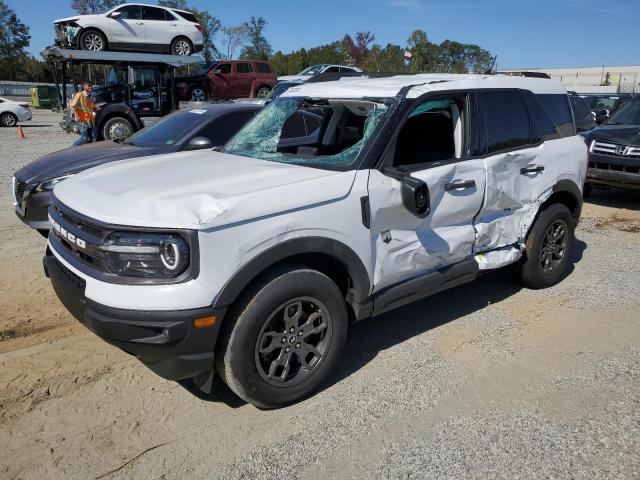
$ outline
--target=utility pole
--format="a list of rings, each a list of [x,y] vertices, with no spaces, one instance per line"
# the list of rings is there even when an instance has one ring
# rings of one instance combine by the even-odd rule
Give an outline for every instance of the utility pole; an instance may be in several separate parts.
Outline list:
[[[605,65],[602,65],[602,69],[601,80],[600,85],[602,85],[604,81],[604,75]]]

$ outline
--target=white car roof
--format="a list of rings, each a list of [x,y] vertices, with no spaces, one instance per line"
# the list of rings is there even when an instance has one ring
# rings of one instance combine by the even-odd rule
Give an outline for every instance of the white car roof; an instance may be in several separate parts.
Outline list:
[[[566,90],[562,83],[557,80],[499,75],[453,74],[417,74],[415,75],[400,75],[388,77],[370,78],[361,76],[357,77],[344,77],[335,81],[312,83],[305,83],[299,86],[292,87],[281,95],[284,97],[295,97],[299,96],[317,98],[352,98],[375,97],[387,98],[396,96],[403,87],[411,86],[406,98],[416,98],[428,92],[450,90],[489,89],[497,89],[512,88],[529,90],[534,93],[551,94],[566,94]]]

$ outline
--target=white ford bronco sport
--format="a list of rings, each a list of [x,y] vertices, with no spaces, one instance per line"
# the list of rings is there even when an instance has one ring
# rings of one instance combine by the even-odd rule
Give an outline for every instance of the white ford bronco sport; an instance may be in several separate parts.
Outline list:
[[[515,263],[523,284],[533,289],[557,284],[568,271],[587,167],[587,147],[575,130],[570,102],[562,85],[554,80],[498,76],[432,74],[371,79],[353,78],[293,87],[263,110],[220,150],[180,153],[122,161],[91,169],[56,186],[50,214],[52,229],[44,259],[45,270],[62,302],[83,324],[106,341],[138,357],[149,368],[167,379],[191,379],[202,389],[210,388],[214,370],[239,397],[260,407],[274,407],[298,400],[316,388],[335,366],[345,343],[348,322],[378,315],[440,291],[475,280],[483,272]],[[280,140],[281,134],[297,130],[298,145]]]

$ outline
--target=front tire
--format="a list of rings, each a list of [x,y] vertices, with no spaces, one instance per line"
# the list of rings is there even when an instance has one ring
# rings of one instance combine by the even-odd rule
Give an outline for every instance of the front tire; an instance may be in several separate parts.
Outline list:
[[[194,50],[192,43],[188,39],[183,37],[180,37],[173,40],[170,46],[170,53],[173,55],[185,56],[189,56],[193,54]]]
[[[347,334],[347,311],[343,296],[334,282],[322,273],[302,266],[289,266],[274,270],[240,298],[230,316],[220,343],[220,350],[215,354],[217,370],[230,389],[245,401],[262,408],[272,408],[288,404],[303,398],[318,387],[335,365],[344,346]]]
[[[2,125],[2,127],[13,127],[17,125],[18,121],[17,116],[10,112],[6,112],[1,114],[0,117],[0,125]]]
[[[119,116],[108,119],[104,124],[102,130],[102,135],[105,140],[116,140],[121,141],[129,137],[134,133],[134,129],[131,123],[128,119]]]
[[[261,87],[260,87],[256,93],[256,97],[261,99],[266,98],[269,94],[271,90],[269,87],[265,86]]]
[[[82,33],[80,37],[80,49],[84,50],[95,51],[107,51],[107,43],[105,35],[100,32],[96,30],[87,30]]]
[[[536,289],[546,288],[556,284],[566,275],[570,262],[574,242],[575,220],[566,206],[557,202],[541,212],[528,235],[526,242],[526,257],[522,263],[520,275],[522,283],[529,288]]]

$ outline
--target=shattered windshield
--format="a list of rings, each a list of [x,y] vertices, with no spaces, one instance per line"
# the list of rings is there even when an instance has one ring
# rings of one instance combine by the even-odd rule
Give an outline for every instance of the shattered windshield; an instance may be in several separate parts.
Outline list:
[[[345,169],[352,165],[382,119],[388,111],[393,99],[313,99],[297,97],[279,97],[259,113],[227,143],[224,150],[226,153],[266,160],[331,169]]]

